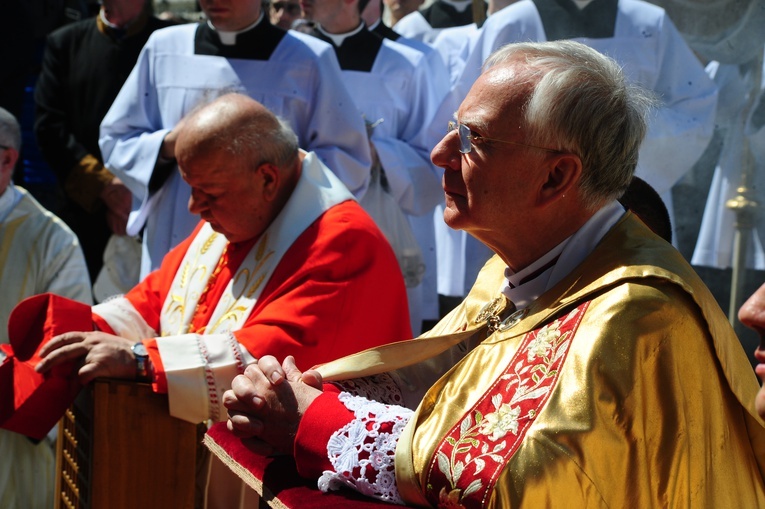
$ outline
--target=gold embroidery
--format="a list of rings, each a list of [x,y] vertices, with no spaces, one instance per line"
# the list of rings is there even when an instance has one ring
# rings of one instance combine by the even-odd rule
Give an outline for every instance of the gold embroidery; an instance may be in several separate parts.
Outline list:
[[[188,277],[189,264],[187,263],[186,263],[183,268],[182,273],[180,280],[180,287],[182,288],[186,286],[186,284]]]
[[[268,232],[264,233],[262,238],[260,242],[256,253],[255,258],[256,261],[260,261],[262,259],[265,252],[268,241]]]
[[[219,233],[215,232],[214,231],[203,245],[200,251],[201,254],[205,254],[210,248],[217,237]]]
[[[208,274],[208,266],[199,263],[200,256],[208,251],[217,237],[219,233],[213,232],[194,255],[193,260],[185,262],[181,270],[181,277],[179,282],[178,293],[172,293],[165,311],[165,320],[169,327],[165,327],[161,332],[161,336],[181,334],[188,332],[188,326],[184,324],[187,311],[187,302],[196,300],[189,293],[192,287],[189,283],[195,276],[201,283]],[[227,247],[226,246],[220,259],[224,259]],[[203,293],[207,291],[206,287]]]
[[[270,268],[266,263],[271,259],[275,252],[272,250],[268,250],[268,235],[264,234],[255,249],[254,258],[257,262],[252,271],[246,268],[240,269],[233,278],[232,285],[232,290],[240,286],[241,290],[237,291],[228,307],[212,325],[208,327],[208,333],[221,332],[227,332],[230,328],[226,324],[239,322],[244,312],[248,310],[249,306],[238,305],[239,301],[243,296],[249,299],[255,294],[269,273]],[[243,284],[239,285],[239,281],[243,278],[244,280]]]
[[[260,276],[247,293],[247,297],[251,299],[252,296],[259,288],[266,276],[266,274],[261,274]]]

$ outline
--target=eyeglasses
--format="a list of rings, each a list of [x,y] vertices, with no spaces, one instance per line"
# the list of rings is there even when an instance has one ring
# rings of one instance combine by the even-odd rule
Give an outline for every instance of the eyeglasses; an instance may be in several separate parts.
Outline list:
[[[553,149],[507,140],[502,140],[484,137],[483,136],[471,133],[471,129],[466,125],[453,121],[449,121],[447,133],[457,130],[460,142],[460,153],[467,154],[472,151],[474,141],[479,140],[491,141],[496,142],[528,147],[550,152],[557,153],[561,151]]]
[[[297,16],[301,14],[301,8],[299,4],[295,3],[283,2],[279,1],[271,4],[271,6],[275,12],[283,10],[288,14],[292,16]]]

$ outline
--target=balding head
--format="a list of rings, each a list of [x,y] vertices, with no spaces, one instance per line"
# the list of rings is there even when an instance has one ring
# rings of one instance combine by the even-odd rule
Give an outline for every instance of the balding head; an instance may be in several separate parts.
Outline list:
[[[199,215],[233,242],[247,240],[260,234],[279,213],[293,191],[299,177],[300,167],[297,137],[288,126],[259,103],[246,96],[238,94],[227,94],[189,114],[178,127],[178,136],[175,147],[175,152],[181,174],[193,189],[189,205],[190,211]]]
[[[21,145],[21,131],[19,123],[11,113],[0,107],[0,195],[2,195],[8,186],[12,177],[13,171],[19,156],[19,152]]]
[[[236,158],[247,158],[254,167],[261,162],[270,162],[280,168],[293,166],[298,156],[298,142],[297,137],[286,123],[278,118],[261,104],[245,95],[231,93],[224,95],[212,102],[193,111],[184,119],[177,143],[194,153],[220,148]]]

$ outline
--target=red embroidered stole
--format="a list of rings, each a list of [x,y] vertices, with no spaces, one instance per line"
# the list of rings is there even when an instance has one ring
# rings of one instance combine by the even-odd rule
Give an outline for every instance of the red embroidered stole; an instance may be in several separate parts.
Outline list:
[[[575,333],[589,304],[586,302],[565,315],[542,327],[526,334],[517,351],[503,372],[476,403],[441,441],[429,466],[425,494],[431,504],[438,507],[482,508],[490,498],[499,475],[521,444],[539,412],[543,410],[556,383]]]

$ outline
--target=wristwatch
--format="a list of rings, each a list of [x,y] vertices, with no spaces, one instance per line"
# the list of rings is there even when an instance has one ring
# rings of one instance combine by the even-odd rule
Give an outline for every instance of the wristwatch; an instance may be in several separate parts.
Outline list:
[[[149,372],[149,366],[150,362],[147,350],[142,342],[136,342],[131,348],[133,354],[136,360],[137,376],[137,380],[143,382],[148,382],[152,380]]]

